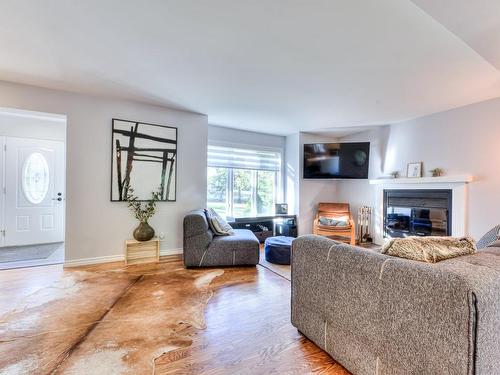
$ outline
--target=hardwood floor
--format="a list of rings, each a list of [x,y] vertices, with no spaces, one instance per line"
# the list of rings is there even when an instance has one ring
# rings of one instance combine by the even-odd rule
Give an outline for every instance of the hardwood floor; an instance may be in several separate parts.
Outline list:
[[[265,260],[265,253],[263,247],[261,247],[259,264],[263,267],[268,269],[273,272],[283,277],[289,281],[291,280],[291,266],[289,265],[283,265],[271,263]]]
[[[179,260],[170,259],[161,263],[125,267],[120,264],[112,264],[63,270],[59,265],[0,272],[0,373],[14,374],[218,374],[349,374],[325,353],[304,337],[290,323],[290,281],[263,267],[228,268],[185,270]]]

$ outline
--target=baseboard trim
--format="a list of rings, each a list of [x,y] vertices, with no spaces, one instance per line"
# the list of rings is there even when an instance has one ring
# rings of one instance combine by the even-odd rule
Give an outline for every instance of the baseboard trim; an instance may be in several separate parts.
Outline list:
[[[160,250],[160,256],[167,256],[183,254],[183,250],[182,248],[179,248],[175,249],[168,249]]]
[[[124,254],[114,255],[89,258],[85,258],[73,260],[66,260],[64,263],[64,267],[75,267],[89,265],[107,263],[124,261],[125,259]],[[167,256],[178,255],[183,253],[183,248],[178,248],[176,249],[166,249],[160,250],[160,257]]]
[[[124,261],[124,255],[109,255],[111,256],[106,256],[89,258],[85,258],[73,260],[66,260],[64,263],[64,267],[74,267],[88,265],[106,263]]]

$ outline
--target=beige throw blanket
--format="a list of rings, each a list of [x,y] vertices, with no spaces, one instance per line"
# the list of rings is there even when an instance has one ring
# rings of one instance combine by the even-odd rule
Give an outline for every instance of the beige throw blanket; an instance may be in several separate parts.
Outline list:
[[[446,237],[409,237],[403,238],[392,239],[383,246],[382,254],[424,262],[433,263],[460,256],[473,254],[477,252],[476,243],[472,238],[466,237],[462,238]]]

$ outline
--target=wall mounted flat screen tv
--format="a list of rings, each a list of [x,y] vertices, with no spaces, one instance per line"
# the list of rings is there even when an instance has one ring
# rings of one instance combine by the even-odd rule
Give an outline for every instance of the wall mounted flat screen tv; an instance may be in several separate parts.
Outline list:
[[[362,142],[360,143],[326,143],[304,144],[304,153],[303,176],[306,179],[368,179],[370,146],[370,142]]]

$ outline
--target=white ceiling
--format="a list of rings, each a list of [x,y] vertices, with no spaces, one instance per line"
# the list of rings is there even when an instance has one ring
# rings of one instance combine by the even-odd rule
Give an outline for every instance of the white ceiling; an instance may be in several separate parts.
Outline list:
[[[78,1],[56,0],[1,0],[0,7],[0,79],[59,89],[116,96],[179,108],[207,114],[212,124],[279,134],[336,127],[384,124],[424,115],[500,96],[500,57],[498,0],[444,0],[437,2],[430,0],[309,0],[209,0],[92,0]]]
[[[468,44],[473,49],[498,69],[500,69],[500,0],[494,0],[413,0],[414,3],[420,7],[448,29]]]
[[[306,132],[309,134],[321,136],[331,138],[337,138],[337,139],[345,137],[350,136],[370,130],[381,127],[383,126],[377,126],[371,125],[369,126],[360,126],[338,127],[333,127],[310,131]]]

